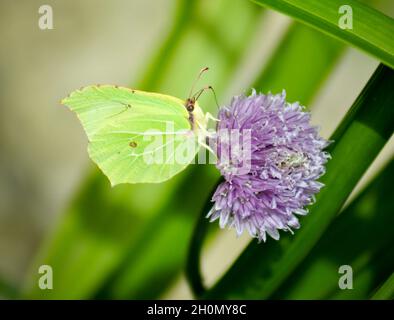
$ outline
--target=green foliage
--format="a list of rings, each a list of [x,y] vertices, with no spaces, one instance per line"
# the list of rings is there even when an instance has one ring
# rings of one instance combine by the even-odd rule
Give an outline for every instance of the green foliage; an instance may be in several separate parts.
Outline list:
[[[377,291],[373,296],[372,299],[377,300],[381,300],[388,299],[386,300],[393,299],[394,297],[394,274],[393,272],[387,280]]]
[[[260,5],[268,6],[294,18],[338,39],[357,47],[372,55],[385,64],[394,68],[394,43],[391,38],[394,33],[394,26],[393,19],[355,0],[350,0],[345,3],[340,0],[321,1],[307,0],[251,0]],[[352,8],[353,15],[353,28],[349,29],[341,29],[338,24],[340,16],[339,8],[345,4]]]

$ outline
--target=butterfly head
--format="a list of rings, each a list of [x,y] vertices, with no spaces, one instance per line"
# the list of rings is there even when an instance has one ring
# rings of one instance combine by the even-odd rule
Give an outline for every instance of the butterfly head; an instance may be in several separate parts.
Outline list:
[[[204,113],[199,106],[197,101],[203,92],[207,90],[211,90],[215,98],[216,104],[218,105],[215,92],[212,86],[208,86],[204,87],[193,94],[194,88],[197,82],[200,78],[202,74],[208,70],[208,67],[204,67],[206,68],[201,69],[197,77],[192,86],[190,91],[189,96],[185,101],[184,105],[189,115],[189,120],[191,127],[193,131],[199,131],[199,135],[203,135],[203,138],[206,134],[206,131],[208,119],[207,114],[204,115]]]
[[[195,105],[196,101],[197,100],[193,97],[186,99],[185,106],[188,112],[193,112],[194,110]]]

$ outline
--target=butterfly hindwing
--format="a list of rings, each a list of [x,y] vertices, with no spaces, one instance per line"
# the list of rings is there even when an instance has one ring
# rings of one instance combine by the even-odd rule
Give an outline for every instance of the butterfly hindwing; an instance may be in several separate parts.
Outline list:
[[[196,138],[190,129],[185,129],[181,118],[170,120],[168,116],[156,116],[154,120],[143,117],[134,117],[128,118],[124,116],[120,119],[116,119],[96,133],[90,141],[88,149],[91,158],[109,178],[112,184],[124,183],[161,182],[168,179],[185,168],[193,159],[198,149]],[[180,158],[179,151],[183,148],[191,148],[185,158]]]

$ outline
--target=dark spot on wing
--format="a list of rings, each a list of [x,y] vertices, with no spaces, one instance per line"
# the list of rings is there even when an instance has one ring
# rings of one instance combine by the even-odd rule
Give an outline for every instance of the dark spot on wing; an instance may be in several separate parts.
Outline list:
[[[130,147],[135,148],[137,147],[137,143],[135,141],[131,141],[129,144]]]

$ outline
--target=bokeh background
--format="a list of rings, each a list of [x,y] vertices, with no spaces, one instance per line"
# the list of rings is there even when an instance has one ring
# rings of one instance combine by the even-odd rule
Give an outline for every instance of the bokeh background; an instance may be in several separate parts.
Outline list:
[[[6,288],[0,295],[8,299],[6,292],[21,290],[30,298],[192,298],[182,271],[190,234],[201,205],[218,176],[215,168],[195,166],[166,183],[158,185],[119,186],[113,189],[87,157],[87,139],[75,115],[59,104],[59,100],[73,90],[88,84],[116,84],[161,92],[185,98],[200,67],[209,66],[210,70],[201,81],[201,85],[210,84],[216,89],[220,104],[227,104],[232,96],[248,91],[253,85],[258,90],[277,92],[287,88],[289,101],[300,101],[312,110],[313,122],[321,127],[321,134],[328,139],[378,65],[378,61],[362,52],[342,44],[271,10],[265,10],[248,1],[238,0],[201,0],[197,1],[167,0],[74,0],[22,1],[0,0],[0,190],[0,287]],[[211,237],[204,249],[203,270],[207,285],[212,284],[237,256],[250,240],[247,234],[237,239],[233,230],[222,230]],[[355,196],[389,160],[394,153],[394,142],[392,138],[362,179],[350,198]],[[32,288],[38,277],[37,266],[48,262],[54,268],[54,291],[49,293]],[[54,30],[41,30],[38,26],[38,8],[44,4],[52,5]],[[365,2],[390,16],[394,15],[394,2],[389,0]],[[216,107],[212,96],[206,94],[200,103],[205,110],[214,113]],[[287,71],[278,74],[280,66]]]

